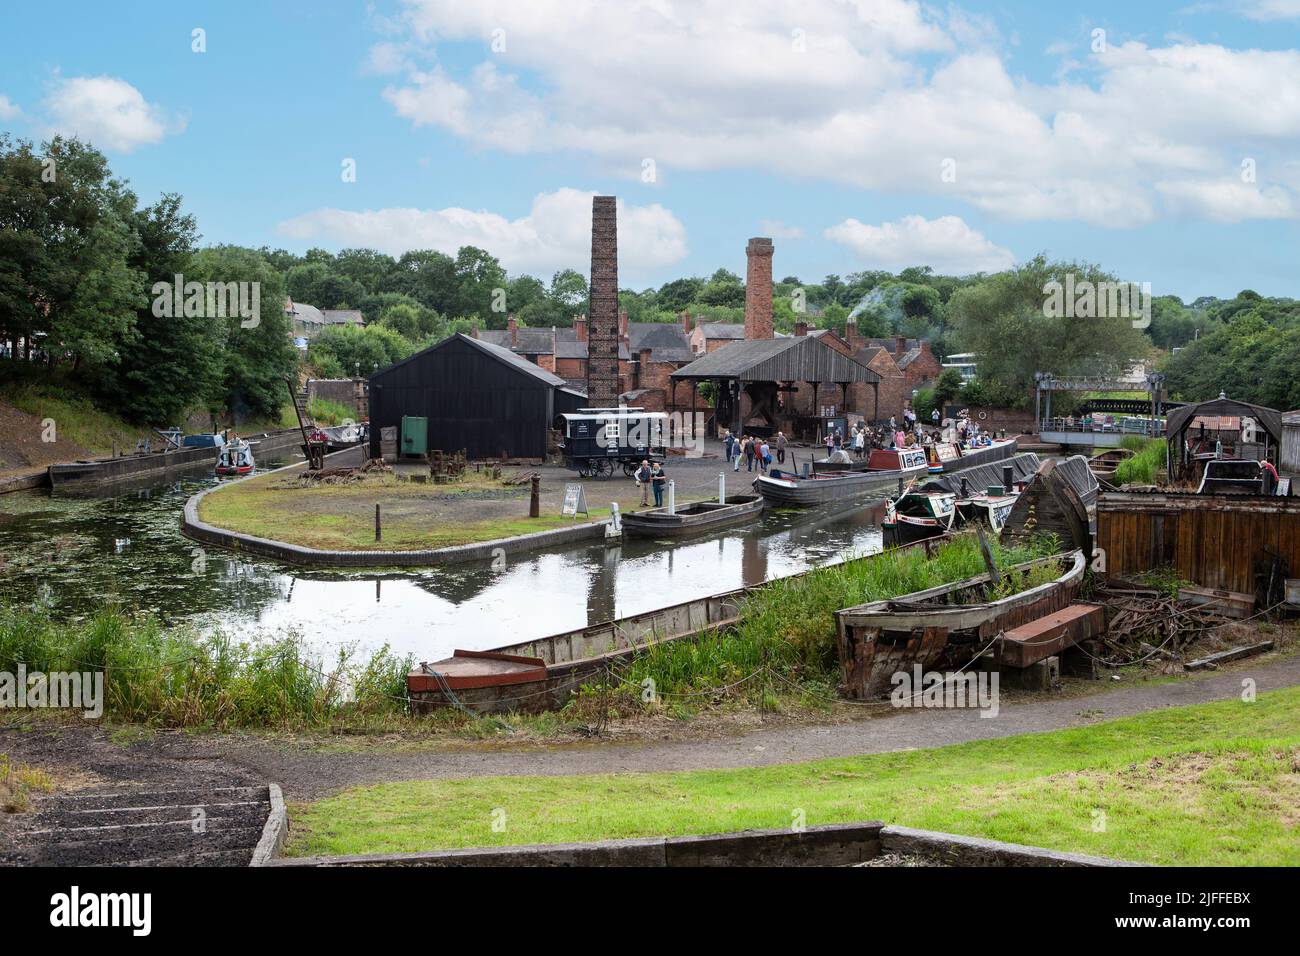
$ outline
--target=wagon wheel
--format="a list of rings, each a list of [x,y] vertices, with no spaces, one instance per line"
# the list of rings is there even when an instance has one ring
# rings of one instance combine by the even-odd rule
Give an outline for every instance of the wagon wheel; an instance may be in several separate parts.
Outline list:
[[[595,464],[592,459],[582,459],[577,462],[577,471],[580,477],[585,478],[591,478],[595,473]]]
[[[596,461],[597,474],[600,478],[607,478],[613,475],[615,461],[609,459],[600,459]]]
[[[622,464],[622,469],[625,477],[634,477],[639,466],[637,463],[630,461],[624,461]]]

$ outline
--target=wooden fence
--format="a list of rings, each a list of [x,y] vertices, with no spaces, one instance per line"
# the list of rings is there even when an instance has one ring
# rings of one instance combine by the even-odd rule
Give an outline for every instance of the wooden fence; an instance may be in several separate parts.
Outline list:
[[[1300,498],[1119,492],[1102,494],[1098,497],[1096,546],[1103,551],[1107,575],[1125,577],[1162,566],[1171,566],[1180,576],[1201,586],[1254,594],[1256,563],[1273,555],[1286,561],[1286,575],[1300,578]]]

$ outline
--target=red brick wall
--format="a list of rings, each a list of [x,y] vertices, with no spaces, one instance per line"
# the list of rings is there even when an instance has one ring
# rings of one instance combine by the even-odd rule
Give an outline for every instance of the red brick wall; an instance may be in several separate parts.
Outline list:
[[[586,360],[578,358],[562,358],[555,361],[554,374],[562,378],[577,380],[586,380]]]
[[[772,281],[772,267],[773,245],[770,238],[751,238],[747,246],[747,267],[745,313],[745,339],[773,339]]]
[[[905,372],[909,389],[917,387],[927,382],[932,382],[939,377],[942,371],[942,366],[931,350],[930,343],[926,341],[922,341],[919,346],[920,354],[906,367]]]

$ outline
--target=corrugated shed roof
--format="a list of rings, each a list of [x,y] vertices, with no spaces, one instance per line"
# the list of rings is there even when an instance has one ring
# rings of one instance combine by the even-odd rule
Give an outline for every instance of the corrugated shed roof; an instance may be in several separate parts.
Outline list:
[[[1273,437],[1274,441],[1280,443],[1281,437],[1282,413],[1274,409],[1225,398],[1221,398],[1198,403],[1187,404],[1168,413],[1166,434],[1172,437],[1178,435],[1192,424],[1195,418],[1203,416],[1253,416],[1265,430]]]
[[[568,387],[566,381],[507,349],[462,333],[457,333],[403,360],[377,372],[371,378],[372,383],[394,369],[417,360],[422,356],[444,347],[452,341],[461,340],[491,357],[552,386]]]
[[[718,378],[745,381],[862,382],[871,383],[880,382],[880,376],[860,363],[843,355],[815,337],[802,336],[777,339],[745,340],[724,346],[699,358],[673,373],[673,378]]]

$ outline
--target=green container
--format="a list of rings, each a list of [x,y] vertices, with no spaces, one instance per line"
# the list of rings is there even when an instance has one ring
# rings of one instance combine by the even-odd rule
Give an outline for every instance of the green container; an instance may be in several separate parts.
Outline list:
[[[998,497],[1006,495],[1006,488],[1002,485],[991,485],[986,487],[986,495],[993,497]]]
[[[426,456],[428,449],[428,434],[427,417],[402,416],[399,456]]]

